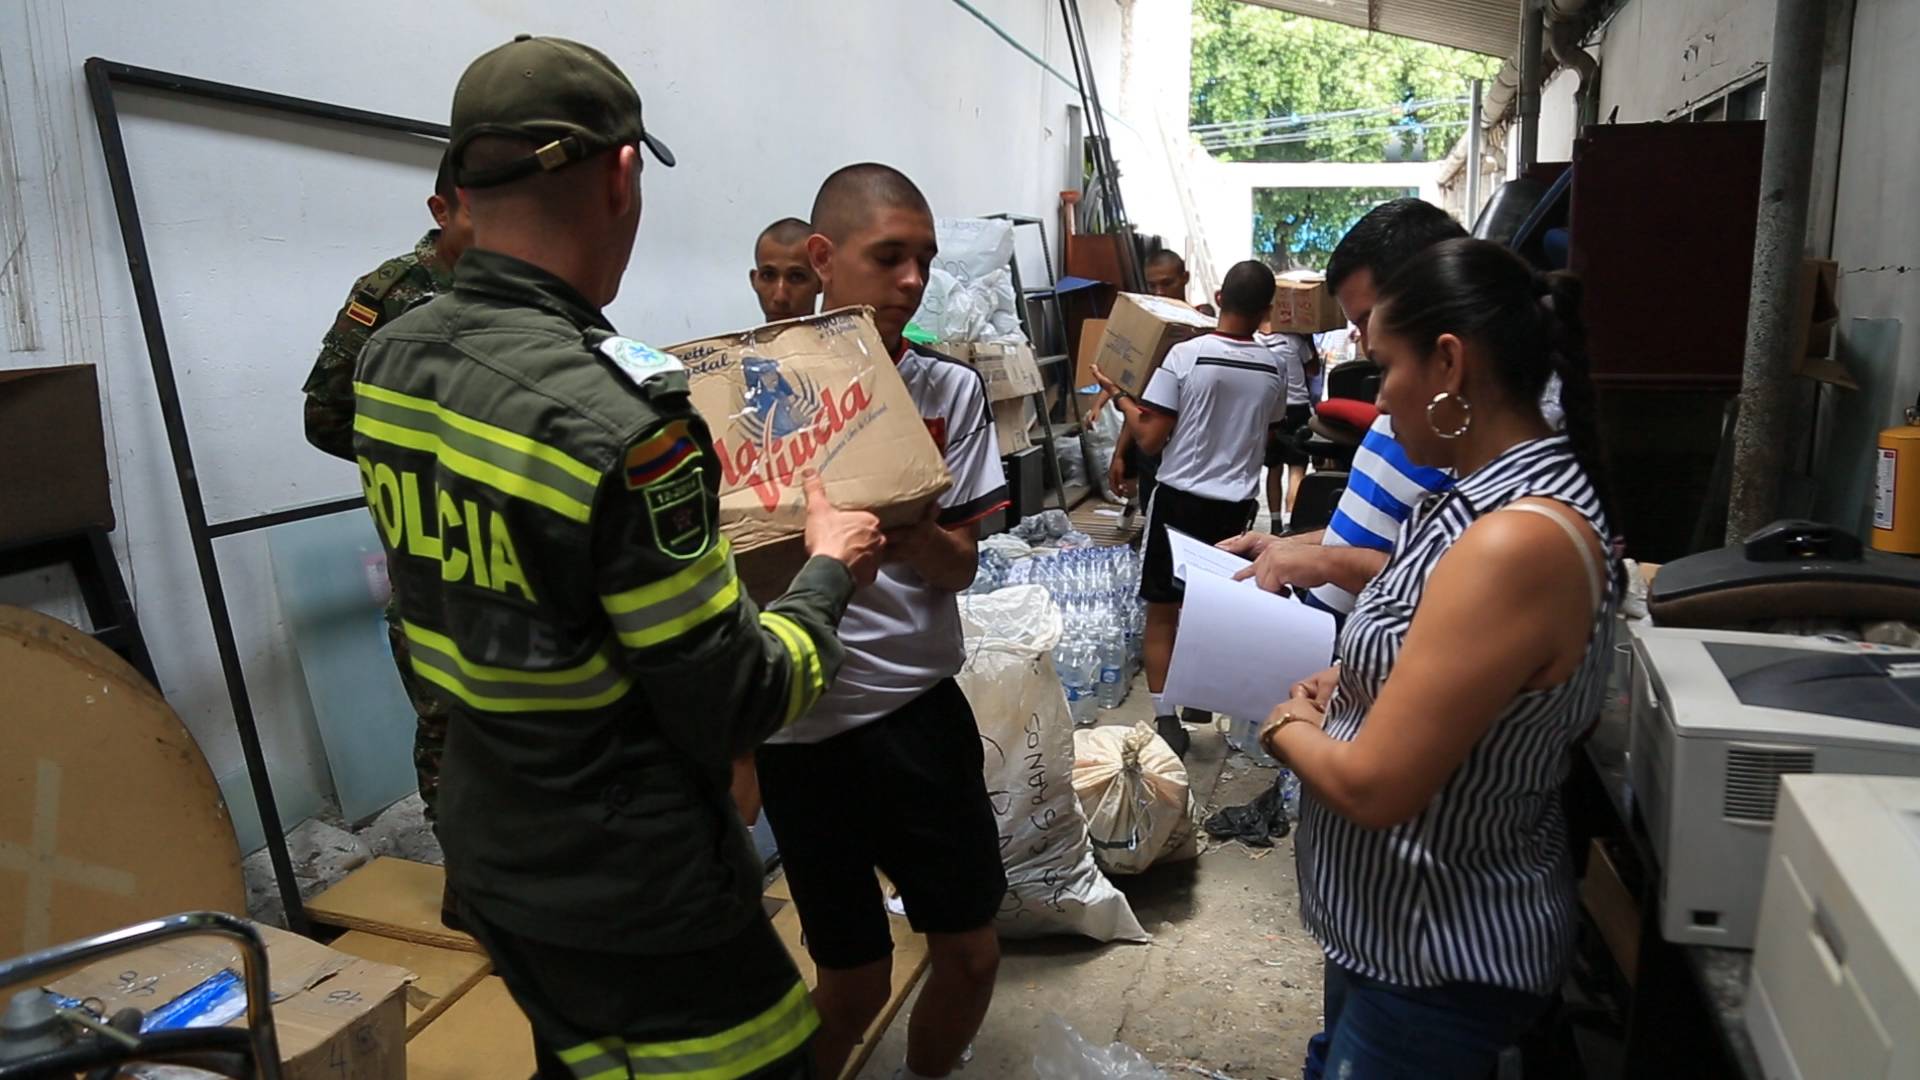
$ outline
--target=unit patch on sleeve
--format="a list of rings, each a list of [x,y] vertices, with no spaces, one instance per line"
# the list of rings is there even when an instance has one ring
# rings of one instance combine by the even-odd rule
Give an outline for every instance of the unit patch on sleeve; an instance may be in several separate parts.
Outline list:
[[[712,533],[707,510],[708,503],[702,468],[679,469],[675,474],[644,487],[640,493],[646,504],[655,545],[661,552],[675,559],[690,560],[705,553]]]

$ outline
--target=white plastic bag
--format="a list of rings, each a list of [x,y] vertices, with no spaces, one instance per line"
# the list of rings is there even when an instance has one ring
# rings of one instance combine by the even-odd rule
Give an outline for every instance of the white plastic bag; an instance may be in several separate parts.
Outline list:
[[[1104,404],[1097,414],[1088,420],[1080,437],[1084,458],[1087,464],[1092,482],[1104,499],[1110,502],[1125,503],[1125,497],[1110,487],[1108,480],[1111,463],[1124,419],[1117,407]]]
[[[1034,1073],[1039,1080],[1169,1080],[1168,1074],[1156,1067],[1138,1051],[1124,1043],[1115,1042],[1103,1047],[1094,1045],[1076,1031],[1059,1014],[1049,1014],[1043,1024],[1033,1062]]]
[[[1071,719],[1051,657],[1063,631],[1060,613],[1042,586],[1019,586],[988,594],[970,594],[959,597],[966,638],[967,662],[956,678],[974,711],[984,744],[984,774],[1001,833],[1002,855],[1010,887],[995,923],[1003,937],[1026,937],[1075,932],[1100,941],[1120,940],[1142,942],[1150,940],[1125,898],[1097,868],[1088,839],[1086,823],[1073,789],[1074,749]]]
[[[942,341],[1024,341],[1009,265],[1015,249],[1011,223],[1005,220],[973,218],[959,219],[936,219],[936,238],[940,249],[932,264],[921,306],[912,321]]]
[[[1096,862],[1110,874],[1138,874],[1155,863],[1189,860],[1198,856],[1197,813],[1184,764],[1149,724],[1142,722],[1133,728],[1097,727],[1075,731],[1076,760],[1072,784],[1085,809]]]

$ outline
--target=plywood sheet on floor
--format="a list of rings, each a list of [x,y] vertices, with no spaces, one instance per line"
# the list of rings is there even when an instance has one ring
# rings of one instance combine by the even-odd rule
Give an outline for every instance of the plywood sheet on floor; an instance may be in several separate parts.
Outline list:
[[[531,1031],[523,1013],[511,999],[501,978],[487,975],[407,1044],[408,1080],[475,1080],[486,1077],[517,1078],[532,1076],[535,1067]]]
[[[1070,512],[1069,517],[1075,528],[1091,537],[1099,545],[1108,546],[1128,543],[1140,532],[1143,519],[1141,514],[1137,512],[1124,520],[1120,515],[1122,507],[1096,496],[1088,499]]]
[[[890,916],[895,947],[890,997],[841,1075],[850,1079],[859,1073],[887,1031],[926,969],[928,961],[926,936],[914,932],[903,917]],[[774,929],[787,948],[808,987],[814,988],[818,982],[817,970],[805,948],[797,907],[785,902],[773,918]],[[766,891],[768,896],[775,896],[775,885],[782,893],[786,893],[784,876]]]
[[[381,856],[307,902],[308,914],[316,923],[444,948],[480,952],[479,946],[469,935],[446,928],[440,921],[445,872],[441,867]]]
[[[356,930],[348,932],[331,943],[334,949],[365,959],[406,969],[414,973],[416,979],[406,988],[407,1030],[409,1037],[416,1035],[490,972],[490,964],[483,954],[398,940]]]

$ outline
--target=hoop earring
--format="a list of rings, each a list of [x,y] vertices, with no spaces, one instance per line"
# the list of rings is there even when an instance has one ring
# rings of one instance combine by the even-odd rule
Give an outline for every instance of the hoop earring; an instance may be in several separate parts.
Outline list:
[[[1454,440],[1466,434],[1471,427],[1472,409],[1470,402],[1463,397],[1447,392],[1442,392],[1435,395],[1426,408],[1426,414],[1429,425],[1436,436],[1444,440]],[[1435,410],[1448,401],[1452,403],[1461,411],[1460,419],[1451,430],[1443,430],[1435,418]]]

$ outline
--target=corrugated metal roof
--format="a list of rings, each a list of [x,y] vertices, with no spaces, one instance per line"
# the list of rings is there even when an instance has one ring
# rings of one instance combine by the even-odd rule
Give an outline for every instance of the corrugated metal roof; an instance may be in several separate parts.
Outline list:
[[[1252,4],[1504,58],[1517,53],[1522,0],[1240,0]]]

